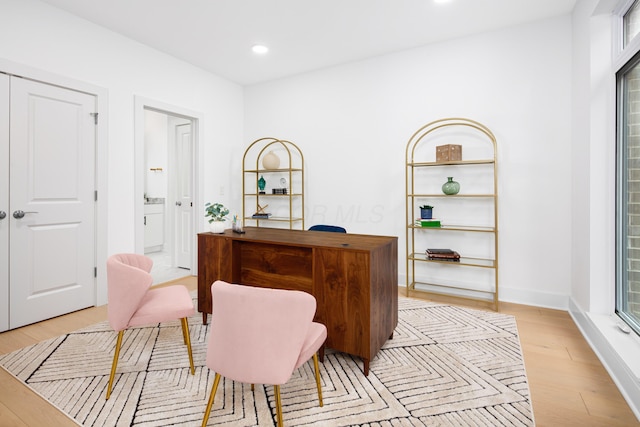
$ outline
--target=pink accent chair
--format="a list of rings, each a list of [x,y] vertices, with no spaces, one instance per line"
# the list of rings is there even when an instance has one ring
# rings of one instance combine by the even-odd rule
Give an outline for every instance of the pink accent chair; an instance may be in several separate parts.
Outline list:
[[[312,295],[299,291],[253,287],[217,281],[212,284],[212,318],[208,341],[206,365],[216,373],[202,424],[206,426],[221,376],[234,381],[253,384],[273,384],[274,388],[278,427],[283,425],[280,391],[280,386],[287,382],[294,371],[313,357],[319,406],[323,406],[318,361],[318,350],[322,357],[327,333],[326,326],[313,321],[316,310],[316,300]]]
[[[107,309],[109,324],[118,334],[106,397],[107,401],[111,393],[124,331],[129,328],[150,325],[172,320],[181,319],[183,338],[184,343],[187,347],[189,357],[191,374],[195,373],[187,318],[195,313],[192,299],[186,287],[180,285],[164,287],[150,290],[153,279],[149,273],[153,264],[152,260],[144,255],[134,254],[116,254],[109,257],[107,261],[108,303]]]

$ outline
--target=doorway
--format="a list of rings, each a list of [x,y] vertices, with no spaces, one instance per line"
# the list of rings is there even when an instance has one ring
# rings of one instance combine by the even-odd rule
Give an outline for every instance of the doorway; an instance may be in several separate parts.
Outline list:
[[[136,252],[145,254],[154,260],[154,266],[151,272],[156,284],[195,274],[195,238],[197,202],[196,198],[197,174],[195,156],[198,145],[198,129],[200,121],[197,115],[172,106],[162,105],[156,102],[137,98],[136,107],[136,152],[141,154],[136,161],[136,176],[138,184],[136,190],[136,206],[141,202],[136,229]]]

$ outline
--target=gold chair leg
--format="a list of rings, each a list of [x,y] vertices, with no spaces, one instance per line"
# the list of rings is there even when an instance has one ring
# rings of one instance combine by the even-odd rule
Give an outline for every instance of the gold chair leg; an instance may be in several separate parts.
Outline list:
[[[188,327],[186,332],[185,330],[184,323],[182,320],[184,319],[181,319],[181,321],[183,340],[184,345],[187,345],[187,341]]]
[[[112,387],[113,382],[115,375],[120,350],[123,336],[124,330],[118,332],[118,334],[115,348],[113,361],[109,379],[108,387],[106,395],[106,401],[110,398]]]
[[[278,385],[274,385],[274,391],[276,403],[277,419],[277,427],[282,427],[284,426],[283,422],[282,411],[280,393],[280,386]]]
[[[192,350],[189,331],[187,318],[182,318],[181,321],[182,325],[183,337],[188,350],[190,365],[191,374],[195,376],[195,371],[193,359]]]
[[[322,392],[321,381],[319,372],[318,355],[317,353],[314,353],[313,358],[315,373],[319,402],[319,406],[322,407],[323,405]]]
[[[216,373],[215,375],[214,382],[212,387],[210,396],[205,412],[202,424],[202,427],[205,427],[208,421],[214,400],[214,399],[217,389],[221,376],[220,374]]]

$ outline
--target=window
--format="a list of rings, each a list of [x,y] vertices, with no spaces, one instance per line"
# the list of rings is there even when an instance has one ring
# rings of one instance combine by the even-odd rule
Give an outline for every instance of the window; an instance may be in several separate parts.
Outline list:
[[[617,184],[616,245],[617,249],[616,264],[616,314],[628,324],[636,333],[640,334],[640,50],[621,67],[616,76],[617,84]],[[636,0],[623,16],[623,38],[626,46],[640,31],[640,8]]]
[[[627,46],[632,39],[640,32],[640,6],[638,1],[635,1],[624,15],[623,18],[623,32],[624,46]]]

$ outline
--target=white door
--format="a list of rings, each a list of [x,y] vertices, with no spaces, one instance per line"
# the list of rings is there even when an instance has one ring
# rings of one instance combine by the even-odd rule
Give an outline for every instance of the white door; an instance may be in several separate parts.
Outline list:
[[[10,329],[94,305],[95,301],[94,269],[95,265],[95,177],[95,125],[93,113],[96,109],[95,96],[63,88],[44,84],[25,79],[11,77],[10,118],[10,155],[9,232],[9,289],[10,297],[9,317]]]
[[[192,182],[192,127],[191,123],[176,125],[175,152],[176,175],[177,181],[176,214],[175,241],[176,265],[181,268],[191,269],[191,251],[193,235],[192,216],[193,207]]]
[[[9,76],[5,74],[0,74],[0,331],[6,331],[9,327],[9,265],[8,261],[9,251],[9,136]]]

